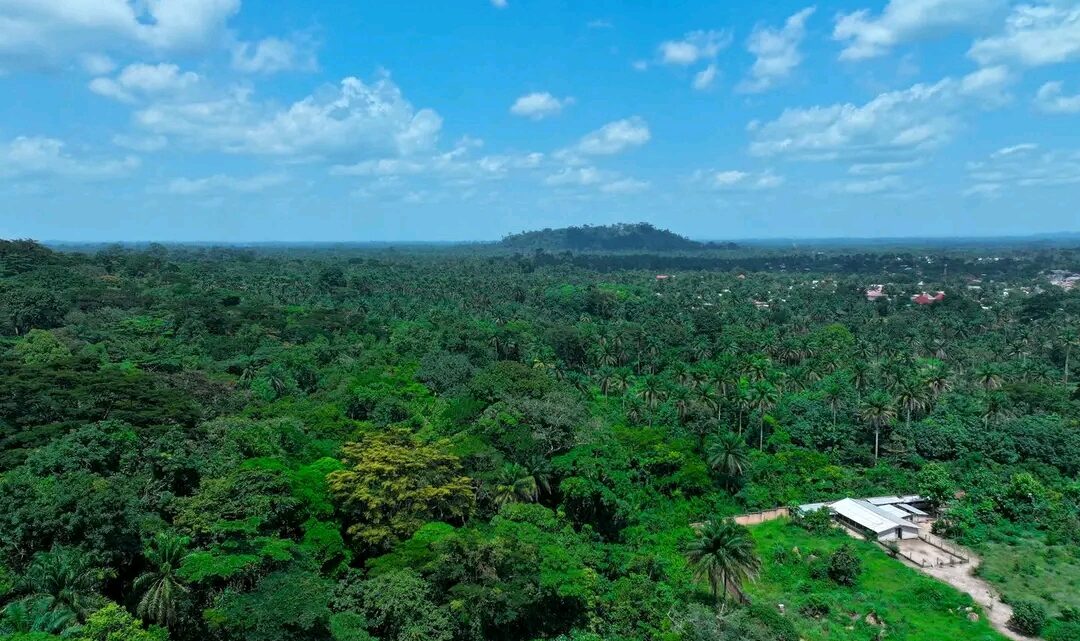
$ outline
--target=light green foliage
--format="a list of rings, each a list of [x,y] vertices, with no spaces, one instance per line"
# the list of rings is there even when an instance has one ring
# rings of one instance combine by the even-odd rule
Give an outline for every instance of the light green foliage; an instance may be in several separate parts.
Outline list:
[[[445,452],[446,444],[426,445],[418,443],[406,434],[395,432],[370,436],[362,443],[347,444],[343,450],[345,469],[330,473],[327,477],[331,493],[349,518],[348,532],[361,545],[378,549],[410,536],[428,520],[461,519],[468,515],[474,501],[469,478],[461,474],[459,459]]]
[[[144,628],[141,621],[131,616],[126,610],[114,603],[110,604],[90,615],[78,634],[78,641],[168,641],[169,637],[167,631],[163,628],[155,626]]]
[[[14,347],[14,353],[26,364],[32,366],[49,366],[71,357],[71,350],[55,336],[53,332],[38,329],[34,329],[27,333]]]

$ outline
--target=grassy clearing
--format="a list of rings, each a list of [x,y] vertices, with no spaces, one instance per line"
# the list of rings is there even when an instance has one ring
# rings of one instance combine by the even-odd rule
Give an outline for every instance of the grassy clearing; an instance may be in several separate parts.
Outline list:
[[[993,629],[969,596],[904,565],[870,543],[855,540],[837,531],[822,535],[813,535],[784,521],[774,521],[751,528],[763,565],[763,571],[757,582],[749,586],[749,593],[757,604],[784,604],[801,637],[808,640],[867,641],[886,638],[895,641],[1002,641],[1006,638]],[[845,543],[851,543],[862,562],[862,573],[854,587],[838,586],[827,578],[812,578],[811,573],[814,557],[825,561],[830,553]],[[981,615],[976,622],[967,620],[968,606]],[[866,620],[871,612],[885,624],[881,627]]]
[[[1038,534],[1033,534],[1029,537],[1014,537],[1005,542],[984,543],[977,547],[983,561],[978,573],[998,589],[1006,600],[1028,600],[1041,602],[1052,615],[1058,615],[1064,606],[1080,608],[1080,550],[1074,547],[1046,545]]]

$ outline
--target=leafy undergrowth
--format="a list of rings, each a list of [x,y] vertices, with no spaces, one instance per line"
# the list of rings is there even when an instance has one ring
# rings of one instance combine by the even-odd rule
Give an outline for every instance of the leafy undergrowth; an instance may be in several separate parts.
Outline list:
[[[1006,638],[993,629],[969,596],[900,563],[872,544],[855,540],[836,530],[823,534],[812,534],[785,521],[774,521],[751,528],[763,565],[761,574],[756,582],[748,586],[748,592],[755,603],[777,607],[782,603],[802,638],[809,640],[867,641],[877,639],[897,641],[1001,641]],[[854,586],[839,586],[815,567],[827,563],[828,555],[845,544],[851,544],[855,555],[861,560],[862,570]],[[969,606],[980,617],[976,622],[968,620]]]

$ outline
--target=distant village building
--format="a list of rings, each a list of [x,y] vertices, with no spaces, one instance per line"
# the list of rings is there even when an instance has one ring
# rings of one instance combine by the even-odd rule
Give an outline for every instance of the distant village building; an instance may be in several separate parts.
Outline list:
[[[945,296],[945,292],[939,291],[934,295],[932,296],[925,292],[912,296],[911,300],[919,305],[931,305],[937,302],[944,300]]]
[[[663,281],[668,280],[672,278],[671,275],[667,274],[659,274],[657,275],[656,276],[656,280],[659,281]]]
[[[887,299],[888,297],[884,292],[884,285],[879,284],[869,285],[865,293],[867,300],[873,302],[883,298]]]
[[[1049,279],[1050,283],[1066,291],[1070,291],[1075,288],[1080,287],[1080,274],[1069,272],[1062,270],[1054,270],[1049,273]]]
[[[830,503],[816,503],[799,506],[798,510],[804,514],[824,509],[828,510],[835,521],[869,538],[880,541],[892,541],[919,538],[919,524],[929,519],[929,514],[923,510],[929,505],[923,497],[916,495],[888,496],[860,499],[846,498]]]

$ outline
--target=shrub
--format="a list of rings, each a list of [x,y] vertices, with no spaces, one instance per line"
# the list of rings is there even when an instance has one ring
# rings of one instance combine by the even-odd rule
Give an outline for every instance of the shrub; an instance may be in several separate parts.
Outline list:
[[[796,525],[812,533],[820,534],[828,531],[832,525],[832,516],[828,509],[824,508],[804,513],[796,508],[791,510],[792,518],[792,522]]]
[[[1059,620],[1048,625],[1043,636],[1047,641],[1075,641],[1080,640],[1080,621],[1071,621]]]
[[[1018,601],[1013,604],[1013,615],[1008,623],[1010,628],[1026,636],[1039,636],[1047,622],[1048,616],[1046,609],[1041,604],[1029,601]]]
[[[812,579],[819,580],[825,579],[828,575],[828,563],[823,559],[813,559],[809,564],[809,575]]]
[[[820,618],[828,615],[831,611],[831,607],[825,597],[819,594],[811,594],[798,608],[799,613],[806,617],[815,618]]]
[[[771,550],[770,555],[774,563],[778,565],[786,565],[795,560],[795,556],[791,549],[781,544],[776,544]]]
[[[850,586],[855,584],[862,569],[862,562],[856,555],[850,544],[844,544],[829,556],[827,573],[830,579],[839,585]]]

